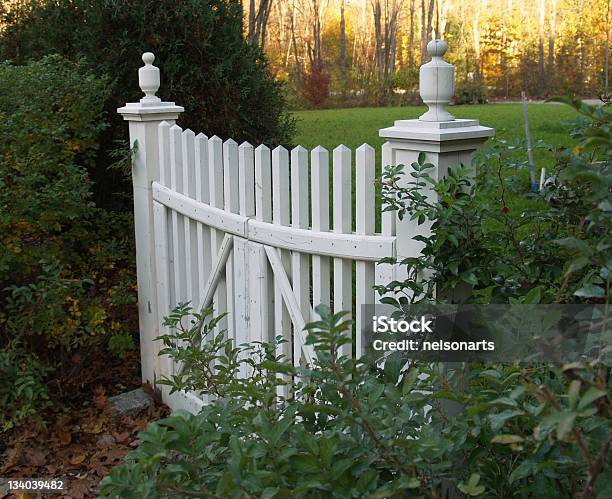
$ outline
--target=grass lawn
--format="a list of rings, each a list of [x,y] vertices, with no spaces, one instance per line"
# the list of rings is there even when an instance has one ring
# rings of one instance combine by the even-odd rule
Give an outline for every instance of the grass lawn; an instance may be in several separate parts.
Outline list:
[[[294,142],[310,149],[320,145],[326,148],[331,153],[339,144],[343,144],[353,150],[353,162],[355,149],[365,142],[374,147],[376,152],[376,170],[379,175],[381,166],[380,159],[382,140],[378,135],[379,129],[390,126],[398,119],[418,118],[425,110],[425,106],[406,107],[360,108],[300,111],[294,113],[298,121],[298,130]],[[539,141],[554,146],[572,146],[576,143],[569,137],[570,122],[577,117],[577,113],[569,106],[557,104],[528,104],[528,110],[532,140],[535,145]],[[458,118],[478,119],[482,125],[495,127],[497,137],[506,139],[510,142],[525,139],[521,104],[490,104],[486,105],[453,106],[449,108],[450,112]],[[534,151],[534,159],[538,179],[541,166],[549,170],[553,163],[552,154],[546,149],[536,149]],[[380,230],[380,192],[376,194],[376,231]],[[516,153],[517,159],[526,160],[526,149],[518,149]],[[528,183],[528,172],[524,170],[518,174]],[[353,179],[353,203],[355,196]],[[330,186],[332,181],[330,172]]]
[[[330,151],[338,145],[342,143],[353,150],[365,141],[376,149],[378,162],[383,141],[378,135],[379,129],[390,126],[398,119],[407,119],[416,118],[425,111],[426,106],[410,106],[412,107],[360,108],[301,111],[294,113],[298,121],[298,131],[294,142],[310,149],[320,144]],[[453,106],[449,107],[450,112],[458,118],[478,119],[482,125],[490,126],[496,129],[496,135],[510,140],[524,139],[524,129],[521,104],[489,104],[485,105]],[[528,109],[532,139],[534,143],[539,140],[552,145],[573,145],[567,133],[569,122],[577,116],[576,112],[568,106],[557,104],[529,104]],[[535,165],[540,166],[544,158],[547,165],[550,161],[544,151],[535,150]]]

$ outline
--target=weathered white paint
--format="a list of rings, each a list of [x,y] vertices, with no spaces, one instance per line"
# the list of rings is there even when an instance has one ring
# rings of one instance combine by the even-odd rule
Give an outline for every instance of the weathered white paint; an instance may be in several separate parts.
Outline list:
[[[185,108],[170,102],[162,102],[155,94],[159,86],[159,70],[153,66],[154,56],[146,52],[143,57],[146,69],[139,70],[139,86],[146,96],[136,103],[131,103],[117,110],[129,124],[130,147],[135,149],[133,158],[132,177],[134,196],[135,232],[137,268],[138,296],[138,306],[143,382],[153,384],[160,374],[158,357],[159,343],[152,340],[160,334],[156,287],[155,242],[151,183],[160,180],[159,153],[159,124],[165,121],[172,125]]]
[[[298,364],[312,359],[313,349],[305,344],[304,324],[313,318],[313,308],[320,303],[329,304],[333,292],[334,310],[355,310],[355,354],[362,352],[363,305],[375,303],[374,283],[385,283],[402,275],[401,267],[375,264],[380,258],[418,255],[420,248],[412,238],[427,229],[405,220],[399,221],[393,212],[381,213],[381,233],[375,233],[375,150],[365,143],[354,152],[342,145],[334,149],[331,173],[329,152],[320,146],[309,152],[299,145],[289,153],[284,147],[253,146],[182,130],[174,121],[183,109],[173,103],[163,103],[154,95],[159,87],[159,70],[152,65],[153,54],[145,54],[139,76],[145,98],[118,110],[130,124],[130,141],[139,145],[133,167],[143,379],[152,383],[161,375],[171,375],[178,368],[166,359],[157,359],[158,345],[152,338],[167,332],[161,325],[164,318],[179,301],[191,301],[195,309],[214,304],[215,314],[230,312],[221,325],[237,344],[249,341],[269,341],[281,334],[288,342],[277,350]],[[494,132],[472,120],[427,121],[443,115],[450,71],[423,69],[427,79],[421,90],[431,109],[421,120],[397,120],[395,126],[379,131],[388,141],[382,146],[382,165],[411,164],[422,150],[436,167],[434,177],[442,177],[451,166],[470,160],[472,153]],[[171,407],[196,411],[206,401],[191,394],[173,393],[162,387],[162,396]],[[443,51],[439,42],[432,49],[436,68],[448,68],[440,63]],[[433,88],[439,89],[434,100],[424,94]],[[353,347],[348,344],[343,353],[351,356]],[[352,192],[354,170],[355,200]]]

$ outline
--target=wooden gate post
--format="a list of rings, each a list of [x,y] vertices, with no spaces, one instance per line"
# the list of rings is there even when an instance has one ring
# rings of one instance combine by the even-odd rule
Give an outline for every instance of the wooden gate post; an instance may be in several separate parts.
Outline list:
[[[184,109],[172,102],[163,102],[155,95],[160,85],[159,69],[152,65],[155,58],[153,53],[148,52],[143,54],[142,59],[145,65],[139,69],[139,86],[145,95],[139,102],[127,104],[117,110],[129,124],[130,147],[133,151],[132,173],[134,200],[134,214],[138,292],[138,303],[142,376],[143,383],[150,383],[153,387],[160,374],[158,359],[158,347],[153,341],[159,334],[159,323],[156,290],[155,246],[153,216],[152,182],[159,180],[159,154],[158,125],[164,120],[172,125]]]
[[[410,164],[416,162],[420,152],[426,153],[427,161],[436,167],[427,172],[435,179],[443,178],[447,173],[449,168],[461,164],[470,165],[473,154],[489,137],[494,135],[494,129],[480,125],[477,119],[455,119],[445,108],[454,94],[454,67],[442,59],[449,46],[443,40],[432,40],[427,46],[427,50],[432,60],[420,67],[420,95],[430,109],[417,119],[395,121],[394,126],[380,130],[379,135],[387,140],[382,149],[382,167],[403,164],[407,175],[411,170]],[[383,213],[383,232],[395,232],[397,236],[396,248],[398,260],[419,255],[424,244],[413,239],[416,235],[429,236],[431,227],[426,223],[421,225],[407,217],[402,220],[397,219],[393,212]],[[386,284],[395,279],[403,280],[406,276],[405,269],[385,265],[377,274],[377,284]],[[434,199],[435,194],[430,190],[428,194],[430,199]]]

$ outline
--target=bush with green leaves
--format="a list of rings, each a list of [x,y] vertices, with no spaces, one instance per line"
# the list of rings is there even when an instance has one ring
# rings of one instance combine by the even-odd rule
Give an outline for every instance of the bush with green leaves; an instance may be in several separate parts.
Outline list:
[[[91,200],[92,183],[86,171],[95,159],[98,135],[105,127],[103,119],[103,102],[108,94],[108,79],[95,76],[83,64],[70,62],[58,56],[49,56],[40,61],[18,66],[6,63],[0,64],[0,129],[3,139],[0,145],[0,241],[3,250],[0,254],[0,301],[3,305],[0,314],[1,347],[15,336],[23,337],[33,353],[44,355],[50,349],[60,347],[69,350],[82,346],[111,327],[113,299],[110,289],[132,279],[132,222],[129,216],[104,211],[96,207]]]
[[[385,259],[407,268],[407,278],[379,287],[379,292],[391,295],[383,300],[395,304],[436,299],[440,301],[468,301],[474,303],[523,303],[529,294],[531,303],[610,303],[610,288],[612,276],[612,225],[610,159],[612,113],[609,106],[592,107],[572,99],[556,99],[571,104],[586,117],[574,133],[580,144],[572,150],[554,148],[555,166],[541,193],[531,193],[526,162],[516,160],[517,146],[500,141],[484,149],[476,158],[477,176],[473,181],[468,166],[462,165],[452,168],[445,179],[435,180],[429,174],[433,167],[422,153],[407,172],[403,165],[386,168],[382,176],[382,196],[388,210],[431,227],[431,235],[414,237],[423,244],[422,257],[401,260]],[[438,195],[436,200],[423,196],[424,189],[431,189]]]
[[[458,84],[453,101],[456,104],[485,104],[488,102],[486,88],[483,82],[478,80],[464,80]]]
[[[25,352],[20,345],[13,345],[10,349],[0,350],[0,434],[22,423],[29,418],[41,420],[40,413],[49,403],[49,398],[45,380],[47,369],[38,361],[36,357]]]
[[[317,307],[322,320],[307,325],[308,343],[315,351],[312,366],[296,367],[275,353],[277,345],[264,343],[236,346],[216,329],[209,310],[194,316],[188,306],[180,305],[166,321],[170,333],[161,337],[163,352],[183,368],[164,382],[174,390],[190,390],[212,399],[197,415],[180,412],[153,424],[138,436],[144,442],[101,482],[101,497],[278,497],[440,497],[453,488],[468,496],[513,497],[604,497],[610,490],[610,412],[609,369],[580,363],[562,366],[474,365],[469,371],[448,370],[389,357],[382,367],[366,358],[356,360],[340,355],[342,345],[349,341],[351,326],[342,313],[332,315],[325,306]],[[451,417],[444,405],[450,400],[461,403],[465,410]],[[462,377],[461,389],[452,389],[458,376]]]
[[[184,390],[207,396],[209,403],[196,415],[178,412],[141,432],[142,445],[101,483],[102,497],[443,497],[456,493],[476,497],[608,497],[612,489],[610,411],[612,402],[610,361],[576,362],[563,365],[479,363],[454,368],[389,356],[383,363],[364,357],[357,360],[340,355],[342,345],[350,341],[351,323],[319,306],[320,321],[307,325],[307,344],[314,349],[313,364],[296,368],[278,353],[277,344],[259,343],[237,346],[216,328],[219,318],[211,319],[209,310],[196,315],[187,305],[180,305],[167,320],[163,351],[181,369],[169,379],[162,380],[172,391]],[[583,131],[582,150],[560,152],[553,181],[542,196],[530,194],[527,172],[513,170],[513,160],[501,144],[483,154],[480,160],[490,166],[472,181],[463,167],[452,169],[446,180],[433,181],[423,154],[412,166],[411,179],[402,183],[403,169],[388,169],[382,179],[384,196],[391,209],[432,226],[432,237],[420,237],[425,257],[396,262],[408,268],[408,279],[380,288],[388,301],[400,307],[411,301],[440,301],[466,300],[481,303],[608,302],[609,273],[608,163],[600,163],[601,151],[587,152],[586,147],[600,145],[602,131],[606,131],[604,111],[582,108],[593,119]],[[440,200],[433,202],[423,196],[423,188],[430,186],[437,191]]]
[[[131,1],[99,0],[36,0],[23,3],[0,18],[0,60],[8,59],[21,64],[54,52],[72,60],[82,58],[94,74],[108,76],[112,79],[97,98],[104,106],[109,127],[96,137],[100,149],[96,163],[89,171],[94,182],[95,199],[98,205],[116,207],[118,202],[114,192],[131,192],[129,184],[123,183],[120,175],[107,170],[116,141],[126,137],[126,126],[115,110],[126,103],[139,100],[143,95],[138,86],[137,71],[142,64],[141,55],[148,51],[154,52],[161,71],[162,85],[157,95],[185,107],[179,123],[185,128],[239,141],[247,140],[254,144],[265,143],[271,145],[290,144],[295,129],[294,120],[287,112],[280,84],[273,79],[261,50],[244,41],[241,2],[221,0],[194,0],[189,2],[136,0]]]
[[[109,351],[115,355],[120,358],[124,358],[127,353],[135,348],[134,340],[131,334],[127,332],[120,332],[111,336],[108,340],[107,347]]]
[[[135,297],[132,224],[131,215],[101,210],[92,201],[92,182],[87,172],[95,160],[98,149],[97,139],[105,128],[103,104],[108,95],[109,79],[96,76],[81,62],[74,63],[55,55],[22,66],[0,63],[0,177],[0,340],[0,349],[11,357],[16,340],[29,359],[53,370],[51,375],[61,380],[74,366],[70,364],[71,353],[77,350],[89,355],[110,331],[120,331],[129,320],[127,310],[134,306]]]

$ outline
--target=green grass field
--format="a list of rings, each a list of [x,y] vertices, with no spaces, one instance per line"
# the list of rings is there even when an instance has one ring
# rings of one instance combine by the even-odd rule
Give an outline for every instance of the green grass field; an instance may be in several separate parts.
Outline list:
[[[298,121],[298,131],[294,142],[310,149],[320,144],[330,151],[341,143],[354,150],[365,141],[376,149],[378,159],[383,141],[378,135],[379,129],[390,126],[398,119],[407,119],[416,118],[426,110],[425,106],[388,108],[361,108],[302,111],[294,113]],[[511,140],[525,138],[521,104],[489,104],[487,105],[453,106],[449,108],[450,112],[458,118],[479,119],[481,124],[495,128],[497,136]],[[576,112],[568,106],[556,104],[528,104],[528,110],[532,139],[534,143],[539,140],[552,145],[574,145],[568,134],[568,123],[577,116]],[[547,164],[551,161],[544,151],[536,151],[535,158],[536,164],[543,162]]]
[[[320,145],[331,151],[338,145],[343,144],[353,150],[365,142],[374,147],[376,152],[376,172],[380,175],[381,167],[380,156],[383,140],[378,135],[379,129],[390,126],[398,119],[407,119],[416,118],[426,110],[425,106],[410,106],[412,107],[360,108],[301,111],[294,113],[298,121],[298,130],[294,142],[310,149]],[[553,146],[573,147],[575,143],[569,135],[570,122],[577,117],[577,113],[568,106],[557,104],[529,104],[528,109],[532,140],[534,144],[540,141]],[[525,140],[521,104],[490,104],[486,105],[454,106],[449,108],[450,112],[458,118],[478,119],[481,124],[495,128],[496,136],[512,142],[516,139]],[[549,170],[553,163],[552,153],[544,148],[536,148],[533,155],[538,179],[541,166]],[[376,230],[380,230],[380,193],[376,199]],[[526,149],[519,149],[511,155],[526,161]],[[528,174],[525,170],[521,174],[527,183]],[[353,203],[355,194],[353,185]]]

